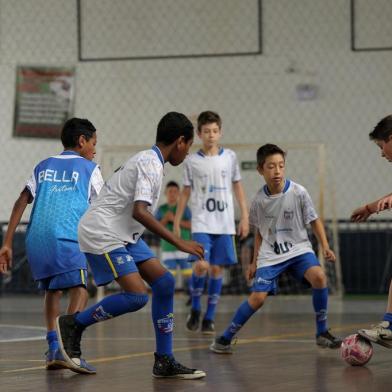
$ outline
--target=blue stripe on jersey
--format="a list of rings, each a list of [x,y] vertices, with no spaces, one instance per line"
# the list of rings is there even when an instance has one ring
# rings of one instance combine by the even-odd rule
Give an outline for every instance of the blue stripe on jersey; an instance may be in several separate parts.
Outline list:
[[[285,182],[285,183],[282,193],[286,193],[289,188],[291,183],[290,180],[286,179]],[[271,193],[268,188],[267,185],[264,185],[263,189],[265,193],[267,196],[271,196]]]
[[[91,176],[95,168],[96,164],[71,151],[66,151],[61,155],[76,155],[71,158],[51,157],[41,162],[35,167],[34,172],[36,183],[36,193],[26,237],[26,246],[28,259],[31,267],[34,279],[40,279],[77,269],[86,269],[86,258],[80,251],[77,239],[77,227],[80,219],[88,207],[88,200]]]
[[[206,156],[202,150],[201,149],[197,151],[197,154],[203,157],[205,157]],[[218,155],[222,155],[224,151],[224,148],[222,147],[220,147],[218,153]]]
[[[152,149],[155,153],[156,152],[157,155],[162,164],[163,166],[164,164],[164,159],[161,151],[158,146],[154,145],[153,144]]]

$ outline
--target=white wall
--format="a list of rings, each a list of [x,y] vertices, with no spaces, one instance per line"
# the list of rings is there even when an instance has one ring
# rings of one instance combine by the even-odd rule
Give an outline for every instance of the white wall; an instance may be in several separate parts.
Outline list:
[[[61,144],[56,141],[12,137],[16,65],[75,65],[77,74],[75,115],[88,118],[98,127],[99,146],[153,143],[158,119],[168,111],[174,110],[193,115],[208,108],[218,111],[223,117],[225,143],[253,143],[255,151],[264,142],[289,143],[308,142],[325,143],[328,157],[328,186],[335,182],[337,190],[337,208],[339,217],[347,218],[354,207],[392,190],[390,165],[380,158],[377,148],[368,141],[368,134],[380,118],[392,112],[392,51],[352,52],[350,46],[350,1],[344,0],[263,0],[263,55],[231,57],[166,59],[99,62],[78,62],[76,0],[0,0],[0,115],[0,187],[1,191],[0,220],[7,220],[14,201],[35,164],[45,157],[61,150]],[[90,29],[83,42],[87,54],[98,56],[101,42],[103,55],[119,55],[118,50],[109,52],[110,46],[116,47],[120,30],[126,38],[132,29],[123,16],[129,1],[82,0],[82,13],[90,11],[82,27]],[[365,1],[359,0],[356,7],[360,17],[358,24],[360,43],[375,44],[378,34],[383,45],[391,38],[372,18],[367,19]],[[236,1],[209,0],[216,18],[208,18],[208,24],[217,21],[222,27],[234,11],[240,14]],[[205,32],[204,37],[217,45],[217,38],[206,25],[205,10],[194,11],[193,7],[189,12],[197,12],[194,18],[187,17],[187,23],[193,23]],[[318,95],[315,100],[301,102],[296,99],[295,88],[300,82],[317,85]],[[304,151],[304,161],[289,169],[293,179],[314,176],[314,159],[307,160]],[[251,42],[245,50],[255,49],[255,18],[244,11],[244,17],[237,22],[248,26],[247,33]],[[174,24],[173,11],[179,21],[185,10],[176,8],[176,0],[170,0],[166,10]],[[164,32],[165,15],[158,15],[153,20],[147,8],[149,23]],[[376,0],[373,6],[392,17],[391,2]],[[257,2],[249,0],[240,3],[247,9],[257,10]],[[184,42],[184,46],[205,50],[205,45],[200,46],[195,42]],[[138,2],[141,7],[152,7],[154,1]],[[222,42],[223,48],[238,47],[238,43],[232,45]],[[107,12],[110,3],[110,18],[103,18],[101,14]],[[91,10],[93,6],[98,19],[95,25]],[[142,43],[154,45],[147,37]],[[105,40],[99,39],[99,33],[104,32]],[[116,13],[123,18],[112,20]],[[226,35],[219,35],[219,39],[224,41]],[[190,40],[185,34],[181,39]],[[120,48],[127,48],[123,41]]]

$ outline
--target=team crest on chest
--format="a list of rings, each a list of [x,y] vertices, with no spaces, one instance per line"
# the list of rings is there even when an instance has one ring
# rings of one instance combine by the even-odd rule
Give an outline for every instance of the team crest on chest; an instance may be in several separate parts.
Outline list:
[[[294,216],[294,211],[292,210],[285,210],[284,213],[284,219],[287,220],[292,220]]]

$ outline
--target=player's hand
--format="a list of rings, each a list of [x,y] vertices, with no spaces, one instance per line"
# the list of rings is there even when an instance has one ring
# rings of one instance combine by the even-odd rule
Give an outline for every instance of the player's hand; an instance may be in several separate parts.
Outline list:
[[[8,264],[4,256],[0,256],[0,273],[4,273],[3,274],[7,272],[8,268]]]
[[[371,214],[367,206],[363,206],[354,210],[351,215],[351,221],[356,222],[362,222],[366,221]]]
[[[0,261],[1,259],[0,263],[6,264],[8,268],[11,268],[12,264],[12,248],[8,246],[4,245],[3,245],[0,250]]]
[[[377,209],[376,211],[377,213],[385,210],[390,210],[392,207],[392,196],[386,196],[378,201],[377,205]]]
[[[164,217],[164,218],[166,221],[167,222],[173,222],[174,220],[175,215],[174,215],[172,211],[167,211]]]
[[[248,236],[249,232],[249,220],[246,218],[241,218],[237,230],[237,234],[240,238],[241,240],[246,238]]]
[[[336,257],[333,251],[329,248],[325,248],[323,251],[323,253],[324,259],[330,262],[334,262],[336,261]]]
[[[196,256],[200,259],[204,259],[204,249],[202,245],[194,241],[188,240],[182,240],[178,248],[182,251]]]
[[[250,264],[249,265],[247,269],[247,277],[248,281],[252,280],[255,277],[257,266],[255,262],[254,262]]]

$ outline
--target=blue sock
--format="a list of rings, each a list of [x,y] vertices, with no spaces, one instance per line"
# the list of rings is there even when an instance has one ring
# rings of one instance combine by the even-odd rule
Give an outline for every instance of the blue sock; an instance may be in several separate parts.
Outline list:
[[[203,294],[206,276],[206,275],[201,276],[197,276],[194,272],[192,275],[192,309],[196,310],[197,311],[201,311],[201,295]]]
[[[235,314],[229,327],[225,331],[222,336],[230,342],[234,336],[255,312],[255,311],[249,304],[247,300],[240,305]]]
[[[327,316],[328,294],[328,288],[324,288],[320,289],[313,288],[313,307],[316,314],[316,326],[317,330],[316,334],[317,336],[327,331]]]
[[[390,323],[388,329],[392,330],[392,313],[385,313],[383,319],[383,321],[388,321]]]
[[[172,340],[174,321],[173,309],[174,303],[175,280],[170,272],[166,272],[166,273],[153,282],[151,286],[153,294],[152,297],[152,318],[155,331],[156,341],[156,353],[160,355],[167,355],[172,356]]]
[[[78,323],[84,326],[88,326],[100,321],[116,317],[123,314],[136,311],[145,306],[148,301],[148,295],[136,293],[124,292],[105,297],[99,302],[87,309],[76,314],[75,318]]]
[[[53,331],[48,331],[46,337],[47,343],[48,341],[49,349],[50,351],[54,351],[58,349],[59,347],[59,345],[56,330],[51,330]]]
[[[215,310],[220,296],[222,285],[222,281],[223,281],[222,277],[216,278],[212,278],[212,276],[209,280],[208,295],[207,310],[204,319],[209,320],[214,320],[215,314]]]

